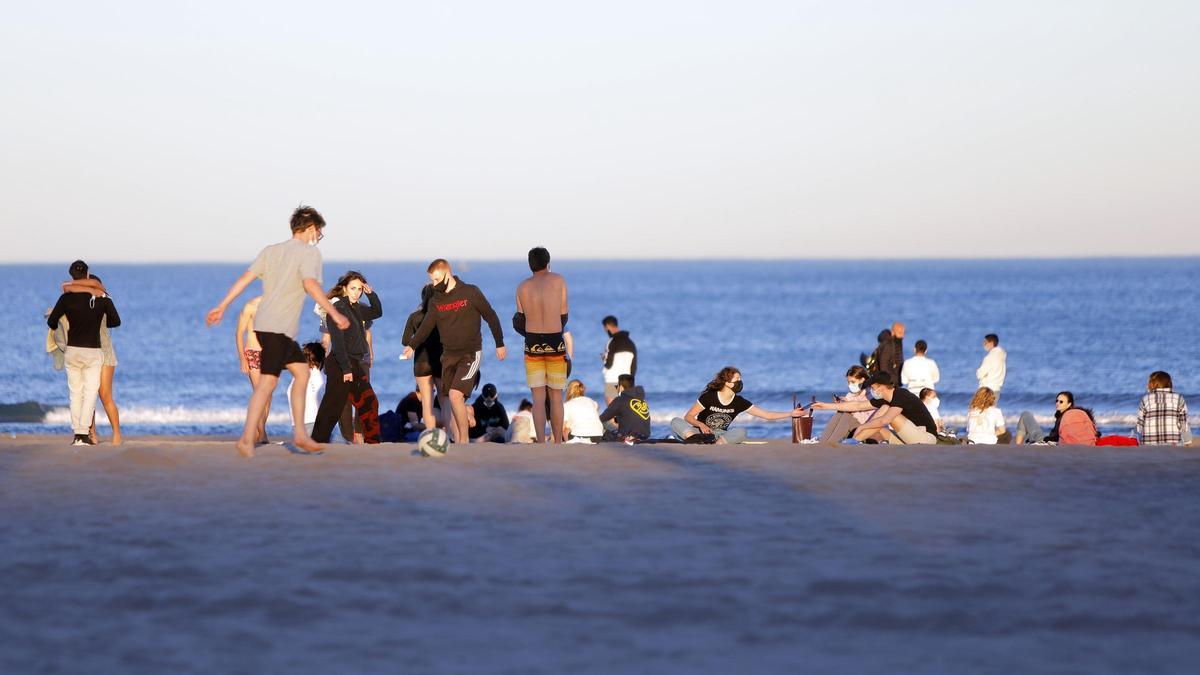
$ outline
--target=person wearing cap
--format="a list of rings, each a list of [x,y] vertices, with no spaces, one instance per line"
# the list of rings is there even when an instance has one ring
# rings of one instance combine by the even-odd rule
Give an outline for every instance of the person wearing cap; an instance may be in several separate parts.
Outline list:
[[[935,444],[937,440],[937,426],[929,411],[915,393],[897,387],[889,374],[878,372],[866,379],[873,397],[870,401],[845,401],[838,403],[817,402],[813,405],[814,409],[847,412],[862,412],[874,409],[875,413],[855,430],[853,438],[859,441],[875,440],[896,444]]]
[[[104,293],[97,294],[90,291],[70,291],[62,293],[46,321],[51,330],[58,329],[60,320],[65,317],[69,325],[64,360],[70,396],[71,423],[74,435],[72,446],[95,445],[89,433],[100,388],[105,355],[101,338],[101,326],[105,323],[109,329],[120,326],[121,320],[111,299]],[[88,279],[88,265],[78,259],[68,268],[72,280],[77,282]]]
[[[509,420],[506,410],[497,397],[497,387],[492,383],[487,383],[482,387],[481,395],[472,403],[473,423],[467,431],[471,442],[504,442],[509,428]]]

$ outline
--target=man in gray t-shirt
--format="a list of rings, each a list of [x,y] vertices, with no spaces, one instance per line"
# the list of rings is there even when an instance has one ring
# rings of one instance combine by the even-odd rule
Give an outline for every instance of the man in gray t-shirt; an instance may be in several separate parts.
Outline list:
[[[246,271],[235,282],[221,303],[207,314],[206,323],[210,326],[218,325],[229,305],[256,279],[262,279],[264,293],[255,318],[255,334],[261,344],[260,369],[261,375],[248,404],[247,419],[242,436],[236,444],[237,452],[246,457],[253,457],[255,441],[258,436],[258,424],[273,394],[281,372],[285,368],[293,375],[292,404],[294,444],[304,452],[320,452],[322,447],[309,437],[304,424],[305,393],[309,374],[306,358],[295,339],[299,328],[299,319],[306,296],[311,297],[337,326],[345,330],[349,325],[349,321],[332,306],[321,286],[322,258],[315,245],[323,238],[324,220],[314,208],[301,206],[291,216],[292,239],[266,247]]]

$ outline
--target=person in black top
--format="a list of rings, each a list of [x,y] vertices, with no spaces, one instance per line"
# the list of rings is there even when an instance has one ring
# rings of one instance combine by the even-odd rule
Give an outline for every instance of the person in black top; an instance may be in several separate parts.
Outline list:
[[[474,423],[469,429],[469,435],[473,442],[504,442],[509,424],[509,420],[506,410],[497,397],[497,390],[494,384],[488,383],[483,386],[481,394],[472,404]]]
[[[435,399],[434,389],[441,403],[440,410],[449,410],[449,403],[441,380],[442,372],[441,362],[443,350],[438,330],[435,326],[423,343],[416,345],[412,359],[414,376],[417,389],[421,394],[421,418],[423,422],[423,428],[434,428],[439,425],[439,420],[434,416],[433,411],[439,401]],[[422,288],[419,308],[408,317],[402,336],[402,346],[411,346],[412,339],[428,312],[434,296],[433,284],[427,284]]]
[[[95,445],[88,435],[100,387],[104,355],[101,342],[100,329],[102,319],[110,329],[120,326],[121,320],[111,299],[105,294],[97,296],[89,292],[65,292],[59,298],[47,319],[50,330],[56,330],[61,319],[65,317],[69,324],[64,360],[70,396],[71,422],[74,434],[73,445]],[[79,281],[88,278],[88,266],[82,260],[73,262],[69,269],[72,280]]]
[[[845,401],[838,403],[817,403],[812,406],[816,409],[856,412],[876,410],[875,414],[856,429],[853,438],[860,441],[873,440],[907,444],[935,444],[937,440],[937,425],[928,409],[917,395],[905,389],[896,388],[893,380],[885,373],[876,373],[868,378],[867,383],[874,398],[869,401]]]
[[[436,290],[429,309],[404,351],[404,358],[411,358],[415,353],[415,348],[421,346],[437,328],[443,349],[442,364],[442,383],[448,393],[452,418],[450,426],[452,440],[456,443],[469,443],[466,399],[478,382],[482,350],[481,323],[486,320],[495,342],[497,359],[503,361],[506,355],[501,324],[493,308],[478,287],[464,283],[453,275],[449,263],[443,259],[437,259],[428,266],[429,279]]]
[[[627,330],[620,330],[617,317],[610,315],[603,319],[603,327],[609,338],[602,356],[606,403],[611,403],[617,394],[619,376],[625,374],[637,376],[637,349]]]
[[[718,372],[683,418],[674,418],[671,423],[672,430],[679,439],[685,441],[697,432],[713,436],[718,444],[737,444],[746,440],[747,436],[745,429],[730,429],[730,425],[737,416],[744,412],[764,420],[772,421],[807,416],[808,412],[801,408],[783,412],[763,410],[739,395],[743,387],[741,372],[736,367],[728,366]]]
[[[342,276],[328,294],[335,308],[349,320],[349,327],[342,329],[333,324],[329,326],[331,349],[325,360],[326,386],[313,428],[312,437],[317,443],[327,443],[347,401],[353,405],[362,423],[364,443],[375,444],[380,442],[377,399],[370,382],[368,369],[365,362],[369,359],[369,346],[366,339],[364,323],[382,317],[382,303],[361,274],[352,271]],[[360,304],[359,300],[365,294],[371,305]]]
[[[635,377],[629,374],[623,374],[618,377],[616,396],[600,416],[602,422],[616,421],[617,429],[605,431],[604,440],[608,441],[633,439],[642,441],[651,435],[650,411],[643,388],[635,385]]]

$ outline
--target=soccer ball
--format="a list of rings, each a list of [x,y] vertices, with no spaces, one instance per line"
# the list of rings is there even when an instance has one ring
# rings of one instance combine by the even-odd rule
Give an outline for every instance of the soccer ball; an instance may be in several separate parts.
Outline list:
[[[449,438],[445,431],[440,429],[428,429],[420,434],[417,443],[417,448],[422,456],[431,457],[442,457],[447,453],[449,444]]]

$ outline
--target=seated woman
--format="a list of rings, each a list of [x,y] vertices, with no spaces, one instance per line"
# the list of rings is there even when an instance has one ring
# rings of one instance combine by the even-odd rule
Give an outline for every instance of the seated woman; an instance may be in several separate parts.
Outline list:
[[[858,426],[869,419],[872,413],[868,411],[848,412],[835,412],[819,438],[820,443],[839,443],[850,436]],[[868,376],[866,369],[856,365],[848,369],[845,376],[849,393],[842,397],[835,397],[835,402],[848,401],[853,402],[859,401],[866,402],[868,398],[864,384]]]
[[[944,425],[940,413],[940,401],[936,390],[932,388],[924,388],[920,390],[918,397],[926,407],[934,421],[940,435],[944,430]]]
[[[1173,391],[1172,377],[1164,371],[1156,371],[1150,375],[1147,386],[1148,393],[1144,395],[1140,403],[1137,418],[1136,429],[1141,445],[1182,445],[1191,442],[1191,436],[1186,403],[1183,396]]]
[[[971,443],[993,445],[997,444],[999,437],[1005,433],[1005,422],[1002,412],[996,405],[996,393],[988,387],[980,387],[975,394],[969,406],[967,421],[967,440]]]
[[[760,409],[740,395],[743,385],[740,371],[736,367],[728,366],[718,372],[683,418],[674,418],[671,422],[672,431],[682,441],[698,433],[711,434],[717,444],[735,444],[745,442],[747,435],[744,429],[729,429],[730,425],[738,415],[744,412],[755,417],[769,421],[809,416],[809,412],[801,408],[785,412],[777,412]]]
[[[1073,393],[1069,391],[1062,391],[1057,394],[1055,402],[1054,425],[1048,433],[1038,424],[1033,414],[1028,411],[1023,411],[1020,415],[1014,440],[1015,444],[1034,443],[1060,443],[1060,427],[1064,413],[1072,409],[1076,409]],[[1085,412],[1095,427],[1095,422],[1092,410],[1085,408],[1078,408]]]
[[[598,403],[594,400],[586,396],[586,388],[582,382],[576,379],[569,382],[566,389],[566,400],[564,404],[564,432],[569,442],[581,443],[586,442],[593,443],[601,441],[604,433],[603,424],[600,419],[600,413]]]

